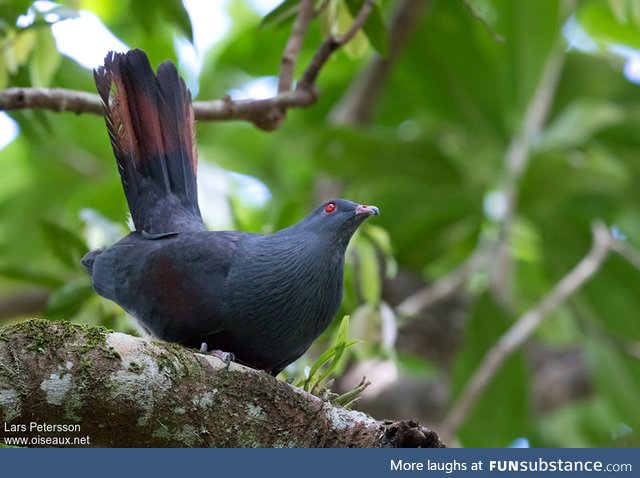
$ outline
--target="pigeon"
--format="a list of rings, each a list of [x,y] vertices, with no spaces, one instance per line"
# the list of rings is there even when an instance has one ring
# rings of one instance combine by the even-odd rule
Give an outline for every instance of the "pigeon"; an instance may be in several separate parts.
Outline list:
[[[164,341],[181,344],[187,347],[227,353],[240,363],[275,375],[300,357],[331,323],[338,310],[342,298],[345,252],[352,235],[367,218],[380,214],[377,207],[340,199],[326,200],[297,224],[266,235],[236,231],[210,231],[205,228],[198,205],[196,176],[197,156],[194,128],[194,116],[190,93],[173,64],[167,60],[154,72],[145,53],[139,49],[123,53],[109,52],[103,65],[93,72],[102,102],[105,120],[135,230],[108,248],[90,251],[81,262],[92,277],[93,288],[101,296],[118,304],[139,323],[146,332]]]

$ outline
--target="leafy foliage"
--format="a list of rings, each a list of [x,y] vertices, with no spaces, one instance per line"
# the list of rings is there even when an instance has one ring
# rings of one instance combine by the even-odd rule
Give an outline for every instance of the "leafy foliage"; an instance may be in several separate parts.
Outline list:
[[[346,349],[358,343],[358,340],[348,340],[349,322],[349,316],[344,316],[340,322],[335,339],[330,347],[321,354],[316,360],[305,375],[305,376],[294,381],[294,385],[298,386],[311,393],[315,393],[324,387],[325,382],[339,365]]]

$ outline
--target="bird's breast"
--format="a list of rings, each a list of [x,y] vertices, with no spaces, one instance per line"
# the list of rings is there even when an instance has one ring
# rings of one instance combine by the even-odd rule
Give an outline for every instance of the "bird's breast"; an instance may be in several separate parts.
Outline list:
[[[332,257],[293,247],[286,251],[271,250],[266,254],[244,255],[229,274],[227,284],[232,310],[226,312],[239,317],[249,326],[258,326],[264,334],[286,340],[298,340],[306,343],[316,338],[329,324],[338,309],[342,296],[344,257],[339,255]]]

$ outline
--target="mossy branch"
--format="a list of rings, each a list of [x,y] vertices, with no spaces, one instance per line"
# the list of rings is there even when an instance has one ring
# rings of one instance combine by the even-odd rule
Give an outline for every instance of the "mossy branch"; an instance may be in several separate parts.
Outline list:
[[[216,358],[196,353],[182,347],[110,332],[103,328],[40,320],[33,320],[0,328],[0,443],[8,437],[89,437],[83,445],[111,447],[388,447],[403,445],[443,447],[435,433],[412,422],[393,423],[376,421],[364,414],[335,406],[262,372],[234,364],[228,367]],[[31,428],[31,423],[72,425],[78,430],[45,432]]]

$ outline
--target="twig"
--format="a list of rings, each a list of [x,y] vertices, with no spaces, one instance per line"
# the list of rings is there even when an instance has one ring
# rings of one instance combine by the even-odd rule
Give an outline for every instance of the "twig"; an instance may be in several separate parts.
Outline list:
[[[5,111],[25,109],[45,109],[60,112],[72,112],[78,114],[89,113],[102,115],[102,106],[98,95],[82,91],[58,88],[10,88],[0,92],[0,111]]]
[[[314,18],[320,15],[325,9],[328,5],[330,0],[323,0],[322,2],[314,12]]]
[[[232,120],[247,120],[266,130],[273,129],[270,121],[269,112],[275,108],[283,109],[296,108],[304,108],[316,102],[317,96],[312,91],[301,90],[286,92],[267,99],[255,100],[242,100],[234,101],[229,99],[198,102],[194,102],[194,111],[196,119],[213,121]],[[0,92],[0,111],[6,111],[26,109],[42,109],[60,112],[70,112],[78,114],[91,114],[102,115],[102,109],[98,95],[81,91],[56,88],[11,88]]]
[[[636,341],[628,341],[623,344],[623,348],[626,353],[632,357],[637,358],[635,359],[640,359],[640,342]]]
[[[376,0],[365,0],[365,1],[357,15],[354,20],[351,26],[347,32],[341,36],[337,38],[340,45],[343,45],[349,42],[357,33],[363,26],[370,14],[373,9]]]
[[[503,43],[505,40],[505,38],[495,30],[493,26],[483,17],[475,6],[468,0],[462,0],[463,5],[468,9],[472,16],[476,18],[484,27],[491,35],[496,42]]]
[[[399,315],[408,316],[413,316],[437,302],[447,298],[462,287],[470,276],[484,267],[489,258],[490,252],[483,246],[478,246],[476,249],[466,261],[454,270],[431,285],[422,289],[406,298],[396,307],[396,311]]]
[[[561,303],[578,290],[595,275],[612,249],[613,239],[608,229],[604,224],[598,222],[593,225],[593,243],[589,252],[542,300],[520,317],[510,329],[502,335],[495,345],[487,353],[445,419],[440,430],[441,435],[446,442],[454,435],[478,399],[506,360],[529,338],[550,312],[557,308]]]
[[[315,82],[319,73],[326,62],[337,48],[342,46],[352,39],[355,35],[362,27],[373,9],[375,0],[365,0],[361,8],[348,31],[342,35],[330,35],[320,47],[314,56],[297,85],[297,89],[311,89]]]
[[[613,241],[611,246],[612,250],[618,254],[626,260],[637,269],[640,270],[640,253],[633,247],[629,244],[625,242],[618,240]]]
[[[512,265],[509,250],[510,239],[517,208],[519,182],[528,164],[532,145],[542,130],[550,109],[564,63],[565,53],[563,46],[558,44],[550,53],[533,96],[526,110],[520,130],[512,139],[505,154],[504,160],[506,173],[504,184],[504,191],[506,207],[504,215],[501,220],[498,241],[492,262],[491,277],[492,289],[497,298],[507,310],[512,308]]]
[[[268,131],[276,129],[280,124],[282,117],[282,111],[292,108],[305,108],[315,103],[318,97],[314,90],[300,90],[288,91],[267,99],[253,100],[235,100],[227,99],[193,103],[195,118],[199,120],[220,121],[227,120],[244,120],[249,121],[259,128]]]
[[[281,61],[281,66],[278,84],[278,94],[290,90],[293,78],[296,61],[309,25],[314,16],[314,0],[302,0],[291,34],[287,42]]]

